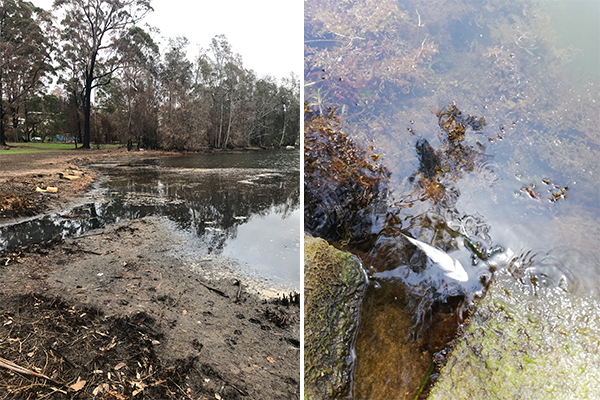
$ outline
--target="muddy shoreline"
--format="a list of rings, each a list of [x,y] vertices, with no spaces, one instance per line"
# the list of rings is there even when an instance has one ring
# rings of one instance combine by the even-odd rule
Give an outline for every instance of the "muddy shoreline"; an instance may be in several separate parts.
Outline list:
[[[45,375],[48,379],[16,372],[8,368],[0,368],[0,392],[3,398],[23,398],[35,393],[60,398],[156,398],[294,399],[300,396],[300,349],[299,304],[290,301],[290,294],[279,293],[279,299],[267,298],[233,268],[227,260],[205,258],[192,263],[181,258],[177,250],[183,246],[182,239],[164,218],[148,217],[105,227],[78,237],[27,246],[0,255],[0,349],[4,358],[22,367]],[[12,187],[24,187],[23,192],[40,183],[37,179],[57,184],[58,194],[32,192],[44,201],[32,213],[60,210],[78,201],[96,177],[84,165],[108,157],[121,160],[131,154],[101,154],[90,152],[89,160],[72,160],[73,152],[58,160],[55,156],[40,162],[42,168],[31,170],[15,168],[0,181],[3,193],[9,193]],[[73,167],[80,168],[90,180],[76,188],[72,181],[56,178],[59,171]],[[28,216],[14,214],[0,218],[1,223]],[[160,156],[144,151],[143,157]],[[55,321],[50,324],[39,321]]]

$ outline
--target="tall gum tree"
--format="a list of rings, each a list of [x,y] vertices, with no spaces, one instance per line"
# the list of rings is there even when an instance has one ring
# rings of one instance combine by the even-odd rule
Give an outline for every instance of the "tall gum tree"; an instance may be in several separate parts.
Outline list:
[[[43,76],[52,71],[51,60],[53,30],[50,25],[50,15],[43,10],[34,6],[31,2],[18,0],[1,0],[0,5],[0,146],[6,146],[4,121],[8,109],[13,115],[15,137],[18,139],[16,130],[18,121],[17,113],[20,105],[24,103],[28,95],[40,86]]]
[[[225,35],[217,35],[212,40],[208,50],[202,50],[198,58],[199,72],[202,76],[202,80],[206,86],[211,100],[211,117],[212,125],[209,131],[209,135],[211,146],[217,148],[225,148],[229,143],[232,125],[234,121],[236,109],[239,105],[240,91],[243,86],[244,75],[247,73],[242,66],[241,56],[234,53]]]
[[[193,83],[193,64],[187,59],[185,50],[190,42],[184,37],[178,37],[169,41],[169,49],[165,54],[160,70],[160,75],[162,99],[161,112],[162,116],[161,127],[161,133],[163,137],[163,143],[167,148],[183,150],[189,142],[194,131],[194,122],[192,116],[191,94]]]
[[[127,60],[120,49],[131,27],[138,23],[146,14],[152,10],[149,0],[57,0],[53,3],[55,8],[64,8],[65,16],[62,22],[63,28],[63,52],[72,55],[74,64],[82,69],[84,94],[83,99],[84,127],[82,148],[90,149],[90,122],[92,90],[100,86],[109,84],[116,70],[127,64]]]
[[[128,61],[115,75],[110,85],[105,86],[96,93],[96,102],[103,115],[110,119],[120,140],[127,143],[129,151],[133,148],[133,141],[137,142],[138,150],[141,146],[148,147],[156,147],[158,119],[158,96],[156,88],[160,53],[158,45],[154,41],[149,33],[138,27],[132,27],[123,43],[120,50]]]

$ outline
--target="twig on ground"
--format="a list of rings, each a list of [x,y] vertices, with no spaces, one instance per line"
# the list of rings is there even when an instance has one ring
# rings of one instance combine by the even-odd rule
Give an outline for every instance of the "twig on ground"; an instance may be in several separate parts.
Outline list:
[[[209,290],[214,292],[226,298],[229,298],[229,296],[225,293],[222,291],[215,288],[213,288],[201,282],[197,279],[196,279],[198,282]]]
[[[25,368],[18,365],[10,361],[0,357],[0,366],[19,373],[39,377],[47,380],[55,384],[60,386],[65,387],[65,385],[59,382],[58,382],[47,376]]]

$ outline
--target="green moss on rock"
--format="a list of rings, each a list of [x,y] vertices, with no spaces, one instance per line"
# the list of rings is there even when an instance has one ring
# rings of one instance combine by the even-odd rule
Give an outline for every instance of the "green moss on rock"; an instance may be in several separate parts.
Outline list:
[[[304,330],[305,399],[326,399],[347,397],[350,393],[352,358],[351,351],[353,342],[357,331],[360,302],[365,290],[365,279],[359,263],[348,254],[336,249],[323,240],[305,236],[304,305],[305,320]]]
[[[479,304],[457,346],[443,369],[439,380],[429,396],[429,400],[452,399],[587,399],[600,392],[600,308],[596,301],[570,293],[566,293],[560,289],[542,289],[523,286],[505,272],[497,276],[483,300]]]

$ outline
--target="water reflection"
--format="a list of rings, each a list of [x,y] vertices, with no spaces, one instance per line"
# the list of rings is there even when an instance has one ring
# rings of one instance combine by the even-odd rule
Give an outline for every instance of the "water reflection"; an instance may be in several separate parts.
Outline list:
[[[279,281],[299,288],[299,154],[295,151],[267,151],[247,154],[195,155],[144,160],[122,165],[100,164],[92,166],[106,176],[93,196],[93,201],[62,214],[56,214],[6,227],[0,228],[0,249],[12,249],[18,246],[48,240],[56,236],[75,236],[104,225],[151,216],[163,216],[174,222],[178,229],[194,233],[196,252],[231,256],[252,267],[257,267],[264,276],[275,276]],[[257,241],[255,246],[248,248],[249,238],[244,233],[247,229],[262,233],[263,237],[274,239]],[[278,168],[265,168],[272,161]],[[235,251],[239,246],[246,247],[247,251]]]

